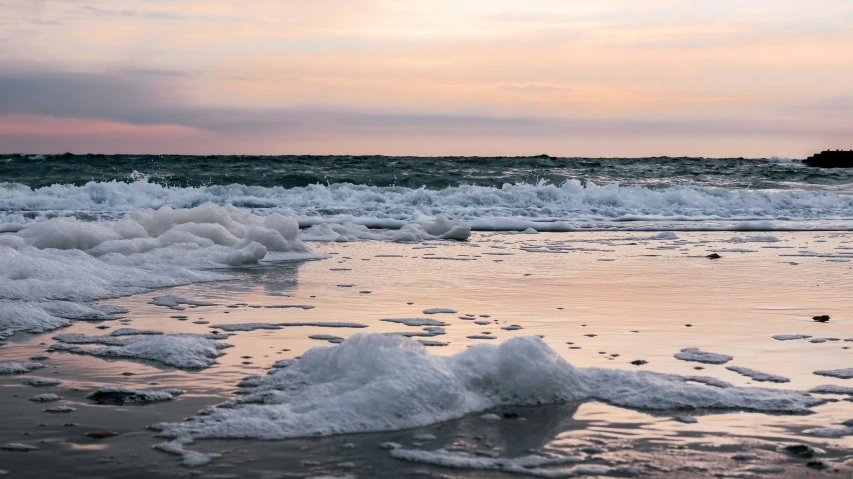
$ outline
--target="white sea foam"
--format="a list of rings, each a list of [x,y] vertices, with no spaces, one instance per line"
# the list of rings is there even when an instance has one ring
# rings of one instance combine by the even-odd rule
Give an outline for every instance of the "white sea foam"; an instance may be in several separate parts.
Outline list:
[[[760,236],[742,237],[736,236],[729,239],[728,241],[734,243],[764,242],[765,243],[778,242],[781,240],[774,236]]]
[[[62,397],[56,394],[52,393],[45,393],[30,397],[28,400],[35,402],[51,402],[58,401],[63,399]]]
[[[705,376],[685,376],[684,379],[691,382],[695,382],[705,384],[711,386],[723,388],[733,387],[731,384],[713,377]]]
[[[52,413],[57,414],[68,414],[77,410],[73,407],[60,405],[61,406],[55,406],[48,408],[44,409],[44,412]]]
[[[348,223],[375,228],[400,228],[407,224],[431,221],[441,215],[463,221],[476,230],[502,230],[571,231],[579,226],[573,222],[617,221],[629,230],[635,221],[727,221],[744,222],[729,230],[773,230],[775,221],[853,219],[853,196],[820,191],[732,190],[694,186],[677,186],[655,189],[638,186],[600,185],[572,180],[563,184],[505,185],[499,188],[465,185],[436,190],[344,184],[320,185],[292,188],[227,185],[200,187],[166,187],[153,183],[91,182],[82,186],[57,185],[35,189],[12,183],[0,184],[0,211],[6,211],[0,223],[32,221],[17,211],[86,212],[93,216],[119,217],[142,208],[188,208],[208,202],[277,212],[297,218],[302,226],[326,223]],[[353,238],[363,234],[348,228],[344,230],[315,230],[316,238],[331,242],[341,236]]]
[[[308,336],[310,340],[311,339],[325,341],[332,343],[343,343],[344,338],[337,336],[325,334],[316,334]]]
[[[21,383],[36,387],[46,387],[55,386],[61,384],[61,381],[54,379],[33,378],[24,381]]]
[[[85,222],[70,218],[56,218],[31,224],[17,233],[0,235],[0,325],[0,337],[22,331],[43,332],[68,325],[70,319],[114,320],[114,315],[123,312],[112,308],[92,306],[79,303],[134,294],[154,289],[207,281],[230,279],[229,275],[207,269],[244,265],[264,260],[297,260],[323,257],[301,243],[297,221],[277,214],[262,217],[232,206],[205,205],[183,210],[164,207],[158,210],[137,210],[121,221]],[[160,303],[178,309],[189,300],[170,296],[161,298]]]
[[[101,307],[66,301],[40,301],[32,303],[28,303],[21,301],[0,301],[0,340],[19,332],[26,332],[35,334],[53,330],[69,325],[71,320],[104,320],[117,319],[113,314],[126,311],[109,307]]]
[[[702,351],[697,348],[686,348],[675,354],[675,358],[685,361],[699,362],[709,364],[723,364],[732,360],[731,356]]]
[[[55,336],[52,338],[62,343],[76,345],[93,345],[91,344],[114,346],[123,344],[125,340],[108,335],[104,336],[96,335],[88,335],[80,333],[69,333]]]
[[[359,329],[368,327],[367,325],[359,323],[345,322],[290,322],[286,323],[248,323],[226,324],[216,324],[209,327],[219,329],[229,332],[238,332],[260,330],[275,330],[282,329],[286,327],[313,327],[336,328],[354,328]]]
[[[350,221],[345,221],[341,223],[328,223],[316,224],[303,231],[302,238],[307,241],[338,242],[344,242],[362,240],[376,240],[413,243],[427,240],[446,239],[465,241],[470,237],[471,227],[467,224],[457,220],[451,220],[440,214],[434,221],[420,221],[401,225],[400,229],[386,230],[372,230],[361,224],[356,224]]]
[[[151,330],[140,330],[132,328],[121,328],[111,332],[109,335],[114,337],[121,336],[151,335],[160,335],[165,334],[161,331]]]
[[[810,390],[809,392],[813,394],[834,394],[849,395],[853,396],[853,387],[846,387],[835,385],[821,385]]]
[[[224,354],[221,350],[232,346],[226,343],[217,342],[218,336],[210,335],[184,334],[131,336],[126,338],[118,338],[110,336],[91,336],[71,334],[55,337],[61,342],[52,346],[52,350],[109,358],[139,359],[153,361],[183,369],[201,369],[213,365],[218,357]],[[82,348],[76,344],[102,344],[107,346],[99,348]]]
[[[425,326],[432,327],[436,327],[445,326],[448,324],[434,319],[428,318],[387,318],[380,321],[394,323],[403,324],[407,326],[420,327]]]
[[[154,305],[167,307],[171,309],[180,310],[187,309],[182,305],[201,306],[215,306],[215,303],[203,301],[187,299],[182,297],[171,295],[165,295],[163,296],[158,296],[153,298],[149,303]]]
[[[808,339],[812,337],[812,336],[800,334],[786,334],[782,335],[776,335],[771,338],[780,341],[790,341],[795,340]]]
[[[272,323],[245,323],[241,324],[219,324],[211,326],[211,327],[230,332],[265,330],[274,330],[283,329],[281,325]]]
[[[44,367],[42,363],[32,362],[10,363],[0,363],[0,375],[4,375],[21,374],[29,372]]]
[[[726,369],[747,377],[749,377],[759,382],[764,382],[785,383],[790,382],[790,379],[777,375],[765,373],[744,367],[734,366],[728,366]]]
[[[787,157],[773,156],[769,159],[770,164],[785,165],[795,165],[794,161]]]
[[[842,379],[853,379],[853,368],[846,368],[848,369],[827,370],[823,370],[815,371],[814,374],[824,376],[837,378]]]
[[[414,449],[392,448],[388,452],[393,458],[405,461],[428,464],[449,468],[481,470],[520,474],[530,477],[556,478],[561,477],[582,477],[612,475],[621,476],[632,476],[636,475],[628,471],[598,464],[577,464],[583,462],[583,458],[576,456],[552,456],[530,455],[513,458],[495,458],[463,452],[442,450],[430,451]],[[569,467],[562,467],[570,464],[576,464]]]
[[[218,454],[207,454],[189,450],[185,450],[183,441],[177,440],[159,444],[153,446],[158,450],[170,454],[181,456],[182,462],[186,467],[198,467],[209,463],[220,455]]]
[[[160,390],[140,390],[123,387],[111,387],[102,387],[86,395],[86,397],[99,403],[106,404],[127,405],[125,404],[141,405],[159,402],[170,401],[184,392],[179,389],[172,388]]]
[[[594,399],[625,407],[662,410],[727,409],[804,413],[823,401],[802,392],[755,388],[721,388],[689,383],[685,377],[655,373],[592,368],[575,368],[537,337],[518,337],[499,345],[479,344],[451,357],[430,354],[420,343],[396,335],[357,334],[336,347],[313,348],[302,355],[301,359],[264,377],[255,377],[246,394],[184,422],[155,425],[164,437],[188,439],[213,438],[244,438],[281,439],[306,436],[402,429],[422,426],[505,405],[531,405]]]

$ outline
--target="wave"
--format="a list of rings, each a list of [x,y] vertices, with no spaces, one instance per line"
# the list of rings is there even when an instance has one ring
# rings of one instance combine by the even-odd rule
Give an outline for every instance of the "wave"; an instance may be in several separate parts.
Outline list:
[[[444,216],[467,222],[476,230],[522,230],[530,227],[542,231],[589,227],[593,223],[617,224],[623,223],[780,221],[791,222],[826,221],[848,222],[853,220],[853,196],[823,191],[761,190],[733,190],[696,186],[674,186],[656,190],[642,186],[598,185],[591,182],[567,181],[560,185],[542,183],[493,187],[465,185],[435,190],[394,186],[382,187],[344,183],[291,188],[251,186],[237,184],[196,187],[169,187],[144,181],[131,182],[90,182],[81,186],[56,185],[34,189],[17,183],[0,183],[0,228],[13,229],[15,225],[57,216],[70,216],[90,221],[119,219],[141,208],[191,208],[207,203],[238,206],[261,216],[276,213],[296,218],[302,228],[318,224],[349,222],[370,227],[395,228]]]

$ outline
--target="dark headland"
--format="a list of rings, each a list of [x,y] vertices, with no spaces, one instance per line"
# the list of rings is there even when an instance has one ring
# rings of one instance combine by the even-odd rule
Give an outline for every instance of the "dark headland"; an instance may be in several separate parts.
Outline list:
[[[810,157],[802,162],[810,167],[831,168],[853,168],[853,151],[841,150],[827,150]]]

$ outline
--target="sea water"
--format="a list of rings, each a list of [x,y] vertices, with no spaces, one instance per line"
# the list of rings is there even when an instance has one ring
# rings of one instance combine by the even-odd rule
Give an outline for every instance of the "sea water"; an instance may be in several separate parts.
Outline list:
[[[550,423],[538,408],[570,408],[552,419],[555,424],[571,423],[577,408],[604,407],[617,419],[642,410],[637,428],[652,428],[662,414],[680,424],[706,424],[703,434],[738,430],[732,413],[815,415],[812,422],[755,420],[760,463],[734,467],[693,443],[691,450],[718,471],[795,473],[804,466],[773,447],[770,430],[782,427],[779,444],[834,438],[822,453],[828,468],[845,468],[846,439],[853,431],[843,417],[847,389],[835,382],[848,378],[843,314],[853,212],[846,171],[811,169],[786,160],[483,158],[290,157],[152,157],[60,155],[51,157],[10,156],[0,159],[0,342],[0,372],[11,395],[4,456],[47,452],[72,459],[78,450],[110,450],[110,441],[87,442],[48,419],[37,443],[25,440],[42,415],[84,418],[91,427],[109,428],[113,410],[139,405],[91,405],[95,393],[159,400],[131,411],[133,425],[115,442],[124,459],[106,456],[102,467],[86,467],[87,473],[140,475],[150,466],[131,461],[140,447],[178,456],[186,468],[240,464],[218,440],[301,440],[306,437],[350,435],[338,448],[361,451],[361,456],[328,451],[289,470],[297,478],[306,471],[365,477],[415,473],[407,464],[424,464],[429,475],[446,468],[478,473],[525,474],[544,477],[650,474],[679,467],[674,455],[656,464],[642,440],[662,440],[668,433],[621,440],[617,449],[588,434],[577,444],[562,444],[560,437],[576,426],[558,427],[530,442],[530,451],[514,449],[510,438],[527,430],[522,422]],[[787,310],[792,324],[772,322],[735,327],[735,317],[762,306]],[[821,361],[803,366],[802,346],[827,348]],[[295,280],[289,273],[307,262],[325,273]],[[571,356],[573,350],[602,344],[594,356],[614,365]],[[661,363],[640,369],[621,356],[626,352]],[[622,335],[647,334],[650,326],[657,339],[640,347]],[[255,358],[259,345],[300,353]],[[448,421],[468,432],[443,437],[439,425]],[[668,330],[681,317],[698,335]],[[598,316],[597,332],[569,331]],[[833,314],[827,325],[812,322],[808,312]],[[752,307],[737,291],[749,285],[755,290]],[[265,467],[274,469],[267,448],[256,445]],[[789,359],[774,362],[754,352],[766,350]],[[618,457],[623,447],[638,448],[638,455]],[[57,371],[69,384],[47,381]],[[802,303],[786,305],[779,292]],[[721,414],[728,422],[702,419]],[[15,458],[17,472],[29,466]]]

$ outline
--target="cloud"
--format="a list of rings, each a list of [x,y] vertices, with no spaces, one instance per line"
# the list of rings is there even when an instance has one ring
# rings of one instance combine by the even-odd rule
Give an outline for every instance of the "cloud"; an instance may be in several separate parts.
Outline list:
[[[106,74],[57,72],[27,72],[14,74],[0,74],[0,112],[7,114],[23,114],[53,116],[68,118],[97,118],[133,124],[155,124],[161,122],[164,115],[158,111],[170,103],[181,101],[181,85],[166,81],[150,81],[132,74],[110,73]]]
[[[805,137],[819,133],[834,134],[851,131],[851,125],[824,126],[780,120],[757,120],[721,118],[592,118],[472,115],[420,110],[357,109],[328,106],[297,106],[285,108],[219,107],[195,104],[189,100],[187,80],[180,72],[141,71],[108,73],[35,72],[0,75],[0,115],[22,115],[107,121],[138,126],[173,125],[227,135],[245,136],[276,134],[283,138],[323,134],[331,137],[388,136],[410,137],[535,138],[588,137],[611,138],[685,138],[723,136],[728,137]],[[523,84],[524,92],[532,84]]]

